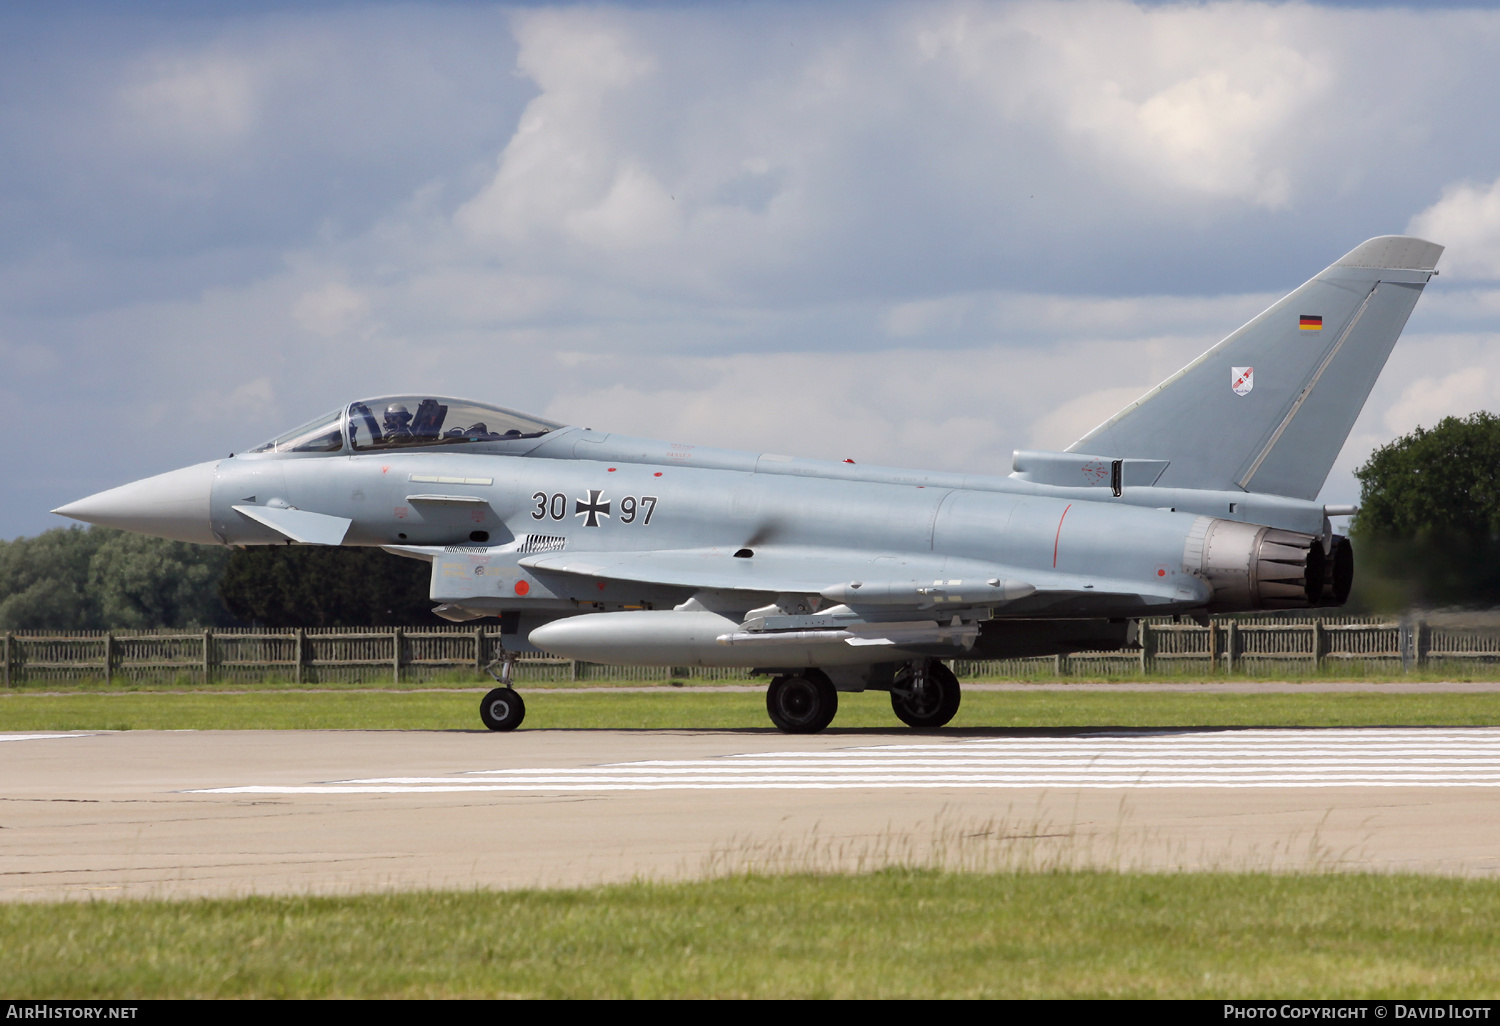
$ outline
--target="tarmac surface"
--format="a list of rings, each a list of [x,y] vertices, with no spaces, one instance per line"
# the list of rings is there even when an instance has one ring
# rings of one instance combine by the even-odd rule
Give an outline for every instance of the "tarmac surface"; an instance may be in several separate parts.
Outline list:
[[[0,901],[361,892],[432,887],[576,886],[638,878],[677,879],[753,869],[865,869],[899,863],[975,868],[1090,866],[1106,868],[1401,870],[1472,875],[1500,874],[1500,728],[1419,727],[1366,729],[960,730],[926,733],[836,729],[800,738],[765,731],[523,730],[507,735],[461,731],[151,731],[0,735]]]

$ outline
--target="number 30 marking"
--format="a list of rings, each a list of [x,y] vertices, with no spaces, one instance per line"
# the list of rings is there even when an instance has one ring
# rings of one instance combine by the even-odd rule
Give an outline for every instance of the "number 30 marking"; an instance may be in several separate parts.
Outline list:
[[[564,493],[554,493],[549,497],[547,493],[539,491],[532,494],[531,499],[536,502],[536,507],[531,513],[531,517],[536,520],[542,520],[550,514],[553,520],[562,521],[566,516],[566,497]]]

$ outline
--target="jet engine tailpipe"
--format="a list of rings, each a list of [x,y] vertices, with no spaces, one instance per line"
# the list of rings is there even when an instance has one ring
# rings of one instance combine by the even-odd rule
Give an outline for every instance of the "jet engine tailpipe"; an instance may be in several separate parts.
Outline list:
[[[1343,553],[1343,564],[1333,572],[1334,595],[1325,595],[1325,584],[1330,582],[1326,559],[1339,559],[1341,552],[1336,549],[1333,557],[1325,555],[1323,543],[1317,536],[1201,516],[1191,528],[1184,548],[1184,568],[1207,581],[1214,589],[1208,610],[1216,612],[1305,608],[1318,605],[1340,604],[1347,595],[1352,572],[1347,553]]]
[[[1323,592],[1318,606],[1341,606],[1345,604],[1351,591],[1354,569],[1352,547],[1348,538],[1340,535],[1331,535],[1331,542],[1324,560],[1325,570]]]

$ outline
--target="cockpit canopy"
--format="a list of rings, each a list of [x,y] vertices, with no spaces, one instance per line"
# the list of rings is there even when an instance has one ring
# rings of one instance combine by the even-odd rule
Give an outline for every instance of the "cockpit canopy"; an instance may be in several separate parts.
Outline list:
[[[348,407],[331,412],[250,451],[256,453],[333,453],[346,451],[380,451],[407,448],[460,445],[537,438],[563,426],[503,408],[450,398],[419,396],[394,396],[353,402]]]

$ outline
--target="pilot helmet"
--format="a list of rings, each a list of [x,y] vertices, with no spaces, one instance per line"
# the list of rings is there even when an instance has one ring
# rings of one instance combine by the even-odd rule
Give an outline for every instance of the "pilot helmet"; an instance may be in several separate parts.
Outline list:
[[[404,404],[394,403],[387,406],[384,417],[386,427],[405,427],[411,421],[411,415]]]

